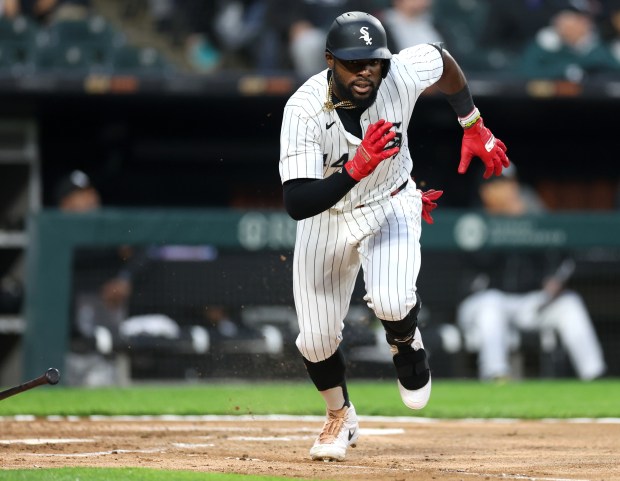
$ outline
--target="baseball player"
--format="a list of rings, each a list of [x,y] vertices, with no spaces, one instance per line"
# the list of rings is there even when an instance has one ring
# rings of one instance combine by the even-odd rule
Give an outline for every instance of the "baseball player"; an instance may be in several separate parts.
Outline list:
[[[431,390],[431,373],[417,323],[421,302],[415,288],[420,266],[420,237],[422,216],[432,222],[430,214],[441,191],[425,195],[417,189],[411,177],[412,161],[408,144],[407,132],[415,103],[423,90],[435,84],[446,96],[464,130],[459,171],[465,173],[472,158],[477,155],[486,165],[484,176],[499,175],[509,163],[505,145],[486,128],[469,91],[465,77],[454,59],[441,45],[423,44],[408,48],[393,56],[387,47],[386,32],[378,19],[364,12],[347,12],[336,18],[327,34],[325,58],[328,68],[309,78],[288,100],[283,114],[279,171],[283,185],[284,204],[290,216],[298,220],[293,270],[294,297],[300,332],[296,340],[310,378],[326,402],[327,419],[310,452],[311,458],[321,460],[344,460],[349,445],[354,445],[359,435],[358,418],[348,395],[345,378],[345,361],[339,347],[342,337],[343,324],[360,266],[363,270],[367,304],[382,322],[393,356],[401,399],[411,409],[421,409],[427,404]]]

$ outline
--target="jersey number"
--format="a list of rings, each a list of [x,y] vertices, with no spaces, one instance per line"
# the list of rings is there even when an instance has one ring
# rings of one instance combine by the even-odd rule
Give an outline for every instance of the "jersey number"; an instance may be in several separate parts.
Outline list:
[[[338,159],[329,166],[332,168],[340,168],[344,166],[344,165],[348,160],[348,153],[345,153]],[[328,154],[324,154],[324,158],[323,165],[324,167],[327,163],[327,160]]]
[[[390,143],[386,145],[385,150],[390,149],[396,147],[401,147],[402,141],[402,132],[396,131],[396,134],[394,138]],[[398,129],[401,126],[402,122],[396,122],[392,124]]]

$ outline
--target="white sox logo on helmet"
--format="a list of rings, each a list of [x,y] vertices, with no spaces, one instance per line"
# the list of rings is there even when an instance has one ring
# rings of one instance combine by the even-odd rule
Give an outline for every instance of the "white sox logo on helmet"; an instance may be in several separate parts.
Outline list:
[[[360,33],[363,35],[358,38],[365,40],[367,46],[368,45],[372,45],[372,39],[369,34],[368,29],[369,28],[365,26],[360,28]]]

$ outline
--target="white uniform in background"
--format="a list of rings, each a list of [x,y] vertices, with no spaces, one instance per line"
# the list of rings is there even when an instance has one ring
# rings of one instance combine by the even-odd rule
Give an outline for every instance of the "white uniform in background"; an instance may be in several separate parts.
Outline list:
[[[580,379],[589,380],[599,377],[605,372],[606,368],[602,350],[590,317],[582,299],[577,293],[569,290],[562,291],[556,298],[550,301],[548,294],[543,290],[520,294],[507,293],[496,289],[490,289],[471,294],[459,306],[457,314],[457,322],[463,333],[467,350],[478,352],[478,370],[480,379],[489,379],[509,377],[511,373],[509,357],[519,331],[533,331],[556,335],[569,356],[572,366]]]

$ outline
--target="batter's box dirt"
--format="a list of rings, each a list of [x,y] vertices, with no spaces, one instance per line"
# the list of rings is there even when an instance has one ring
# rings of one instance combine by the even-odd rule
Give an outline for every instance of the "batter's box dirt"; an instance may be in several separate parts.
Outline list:
[[[563,480],[620,481],[620,422],[452,421],[411,422],[361,417],[362,432],[356,448],[350,448],[345,461],[328,463],[309,460],[308,451],[322,424],[322,420],[305,418],[277,420],[253,419],[200,420],[192,419],[161,420],[73,419],[65,418],[20,420],[5,418],[0,421],[0,462],[3,469],[80,466],[101,467],[145,467],[165,469],[254,474],[312,479],[371,481],[503,479],[556,481]]]

